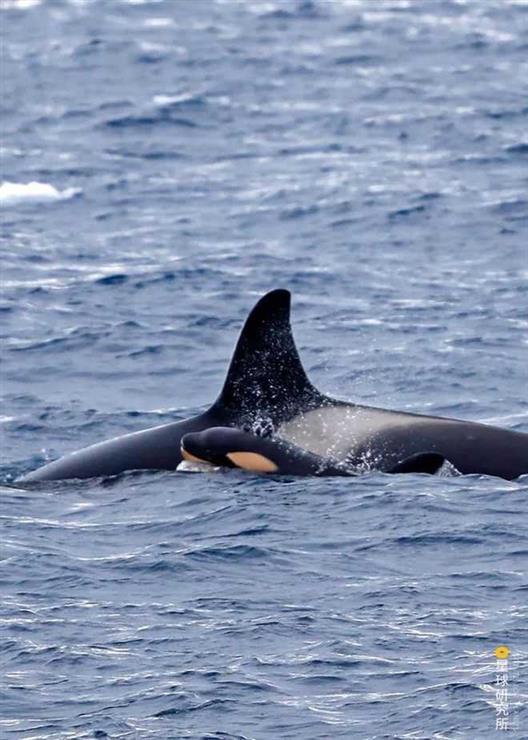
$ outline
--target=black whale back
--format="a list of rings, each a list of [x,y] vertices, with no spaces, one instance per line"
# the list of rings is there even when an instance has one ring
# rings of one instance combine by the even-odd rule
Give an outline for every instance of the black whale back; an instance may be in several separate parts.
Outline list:
[[[409,458],[415,472],[417,462],[421,465],[436,461],[439,455],[453,464],[460,472],[497,475],[510,480],[528,472],[528,434],[460,420],[430,417],[351,404],[324,396],[310,382],[300,361],[290,327],[290,293],[285,290],[274,290],[261,298],[249,315],[238,340],[221,394],[211,408],[197,416],[101,442],[52,462],[26,476],[22,481],[39,481],[114,475],[129,470],[161,469],[174,470],[182,459],[180,446],[183,435],[216,427],[234,427],[266,437],[277,431],[282,424],[305,413],[305,423],[310,424],[309,411],[323,407],[342,408],[346,419],[332,417],[341,438],[350,425],[345,441],[347,458],[362,461],[365,454],[378,461],[378,469],[389,472],[409,470],[396,467]],[[315,441],[329,435],[324,430],[316,428]],[[325,412],[321,410],[311,422],[320,422]],[[351,414],[346,410],[352,407],[357,413]],[[296,442],[286,436],[285,441]],[[284,426],[279,433],[284,436]]]
[[[221,394],[211,408],[195,417],[126,435],[93,445],[52,462],[25,476],[24,481],[37,481],[114,475],[131,469],[175,469],[181,460],[180,443],[183,435],[216,426],[256,427],[271,433],[279,424],[300,412],[327,403],[327,399],[312,386],[302,366],[292,335],[290,323],[290,293],[286,290],[274,290],[260,299],[249,315],[238,339]]]

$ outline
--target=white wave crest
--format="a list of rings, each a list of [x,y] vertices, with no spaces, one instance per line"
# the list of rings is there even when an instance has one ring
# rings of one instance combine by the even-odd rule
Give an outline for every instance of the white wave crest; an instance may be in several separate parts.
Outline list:
[[[21,9],[28,9],[36,6],[40,4],[41,0],[0,0],[0,10]]]
[[[49,183],[42,183],[34,181],[25,184],[5,181],[0,186],[0,205],[5,207],[19,204],[25,202],[45,202],[62,200],[66,200],[73,197],[81,192],[80,189],[72,188],[66,188],[62,192]]]
[[[182,460],[179,464],[176,469],[177,472],[198,473],[224,472],[230,469],[227,468],[223,469],[207,462],[196,462],[192,461]]]

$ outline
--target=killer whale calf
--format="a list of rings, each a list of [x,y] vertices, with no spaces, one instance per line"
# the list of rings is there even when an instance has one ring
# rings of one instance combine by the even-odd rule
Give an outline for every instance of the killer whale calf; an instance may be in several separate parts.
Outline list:
[[[277,437],[262,437],[230,427],[213,427],[202,432],[188,433],[184,435],[181,441],[182,456],[185,461],[221,467],[237,468],[255,473],[275,473],[280,475],[325,476],[350,476],[359,474],[345,463],[335,462],[330,458],[323,458]],[[393,473],[424,473],[435,474],[446,461],[441,455],[434,453],[419,453],[403,460],[386,472]]]
[[[313,474],[314,466],[322,464],[321,471],[346,470],[350,472],[374,469],[383,472],[419,472],[420,462],[431,469],[440,458],[449,462],[462,474],[483,474],[513,479],[528,472],[528,434],[473,422],[369,407],[335,399],[319,392],[308,379],[297,352],[290,325],[290,292],[278,288],[263,296],[249,314],[239,337],[220,396],[205,412],[191,418],[143,430],[96,444],[49,463],[23,477],[21,482],[112,476],[130,470],[175,470],[182,461],[182,441],[186,435],[200,433],[213,428],[232,428],[248,435],[246,452],[273,458],[278,454],[278,470],[289,470],[294,474]],[[199,437],[196,441],[203,454],[205,440]],[[266,439],[272,443],[262,454],[262,445]],[[192,446],[194,438],[186,437],[186,444]],[[214,457],[218,449],[208,450]]]

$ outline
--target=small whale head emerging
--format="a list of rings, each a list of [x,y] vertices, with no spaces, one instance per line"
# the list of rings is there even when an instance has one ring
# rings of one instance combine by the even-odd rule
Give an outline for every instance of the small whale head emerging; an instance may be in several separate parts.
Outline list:
[[[276,437],[260,437],[232,427],[214,427],[198,432],[186,433],[181,440],[181,456],[187,462],[202,464],[206,463],[216,467],[238,468],[255,473],[277,473],[282,475],[353,476],[355,472],[343,465],[321,457]],[[443,456],[433,452],[423,452],[406,458],[385,472],[396,473],[436,473],[444,462]]]
[[[181,453],[184,460],[201,463],[205,462],[215,466],[237,468],[263,473],[270,473],[278,471],[278,465],[258,449],[260,438],[237,429],[226,427],[216,427],[199,432],[185,434],[181,441]]]

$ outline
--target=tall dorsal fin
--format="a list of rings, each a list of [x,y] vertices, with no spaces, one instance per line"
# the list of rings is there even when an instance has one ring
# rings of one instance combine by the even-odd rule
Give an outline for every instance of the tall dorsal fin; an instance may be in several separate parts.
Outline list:
[[[214,406],[249,421],[261,419],[270,421],[275,425],[321,402],[323,398],[309,381],[300,360],[291,331],[290,320],[290,293],[282,288],[266,293],[258,302],[248,316],[237,343],[222,391]]]

